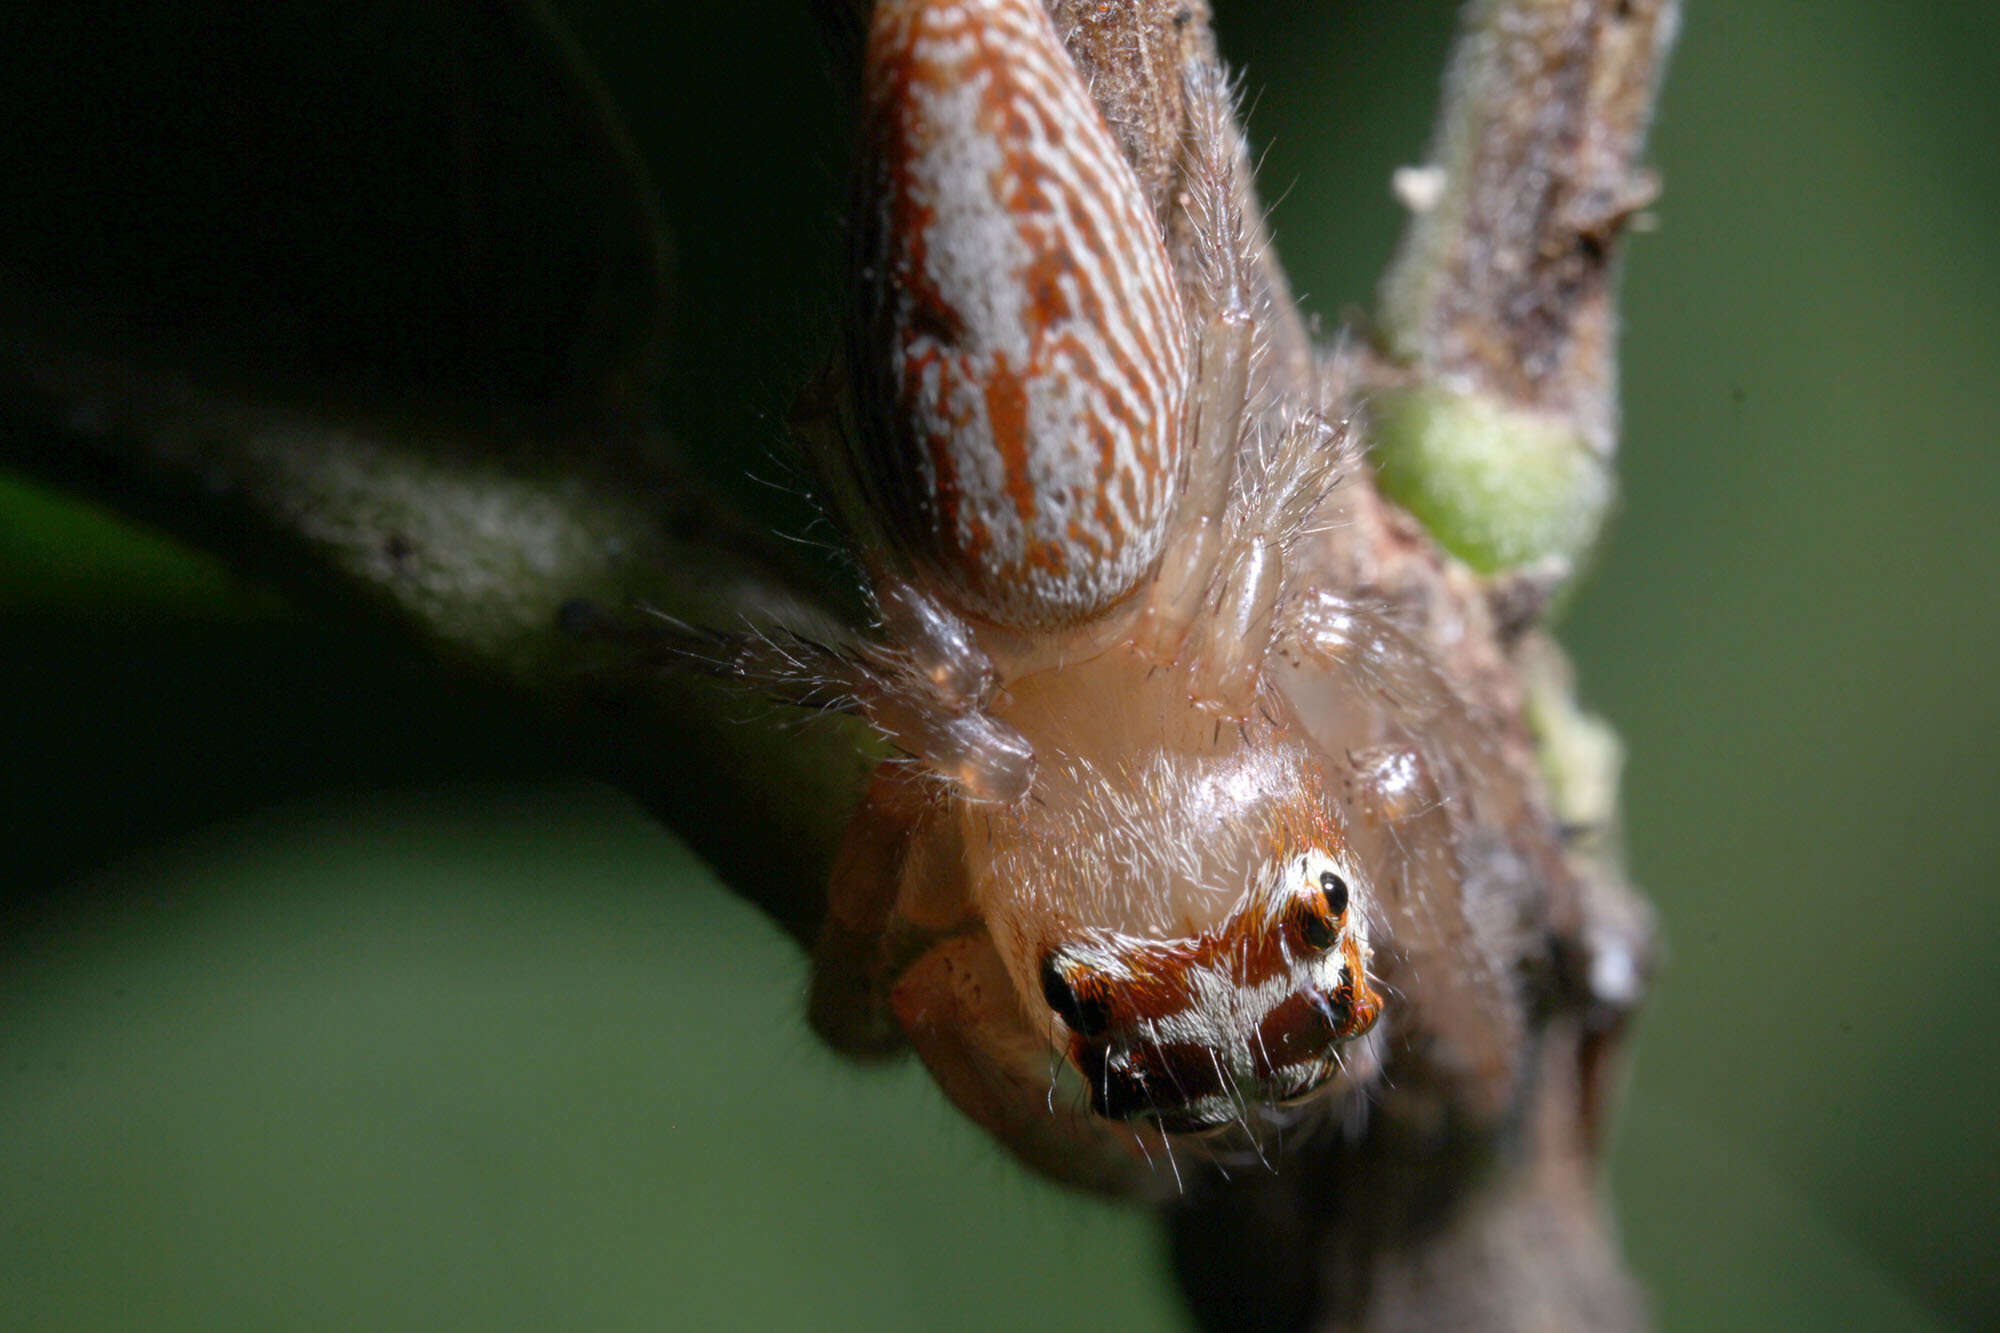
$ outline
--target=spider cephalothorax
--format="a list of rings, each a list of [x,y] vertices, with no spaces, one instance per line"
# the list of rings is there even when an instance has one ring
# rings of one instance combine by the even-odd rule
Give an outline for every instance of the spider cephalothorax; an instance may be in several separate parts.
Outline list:
[[[1190,938],[1159,942],[1100,932],[1070,938],[1043,954],[1042,995],[1068,1031],[1067,1057],[1083,1078],[1095,1113],[1116,1120],[1143,1118],[1174,1132],[1204,1132],[1238,1122],[1246,1102],[1288,1105],[1320,1089],[1339,1069],[1339,1045],[1369,1031],[1382,1007],[1367,978],[1370,948],[1354,870],[1323,846],[1313,845],[1263,867],[1246,899],[1217,928]]]

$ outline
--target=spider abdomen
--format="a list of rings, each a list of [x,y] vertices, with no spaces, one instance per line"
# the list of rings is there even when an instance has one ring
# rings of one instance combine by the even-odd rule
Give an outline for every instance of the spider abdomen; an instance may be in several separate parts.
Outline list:
[[[861,428],[859,471],[877,520],[903,556],[963,609],[1006,626],[1040,629],[1085,622],[1129,594],[1158,558],[1179,489],[1189,341],[1171,263],[1138,183],[1037,0],[887,0],[876,5],[868,57],[868,144],[857,218],[860,311],[850,337]]]

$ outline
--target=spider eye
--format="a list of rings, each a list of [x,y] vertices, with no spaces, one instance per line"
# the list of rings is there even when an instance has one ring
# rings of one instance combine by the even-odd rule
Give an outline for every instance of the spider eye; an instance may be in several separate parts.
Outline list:
[[[1301,930],[1306,943],[1315,950],[1327,950],[1337,942],[1340,933],[1337,922],[1334,918],[1309,907],[1304,912],[1301,919]]]
[[[1348,885],[1341,876],[1331,871],[1324,871],[1319,877],[1319,885],[1328,913],[1335,918],[1345,913],[1348,905],[1349,895]]]
[[[1323,951],[1331,948],[1339,941],[1341,921],[1349,903],[1349,891],[1346,881],[1338,874],[1328,869],[1318,876],[1319,892],[1317,900],[1305,898],[1300,918],[1300,932],[1307,945],[1314,950]]]
[[[1078,1036],[1094,1038],[1104,1035],[1111,1026],[1111,1009],[1102,997],[1088,993],[1080,994],[1068,975],[1059,954],[1052,952],[1042,962],[1041,977],[1043,994],[1050,1007]]]

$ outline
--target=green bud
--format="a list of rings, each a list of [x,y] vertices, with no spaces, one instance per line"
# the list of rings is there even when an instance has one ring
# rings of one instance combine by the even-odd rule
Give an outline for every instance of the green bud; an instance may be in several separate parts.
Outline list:
[[[1494,573],[1556,558],[1573,567],[1595,539],[1612,498],[1611,469],[1573,425],[1560,417],[1506,406],[1481,395],[1456,392],[1433,384],[1384,389],[1372,399],[1372,453],[1381,489],[1417,516],[1444,547],[1481,573]]]

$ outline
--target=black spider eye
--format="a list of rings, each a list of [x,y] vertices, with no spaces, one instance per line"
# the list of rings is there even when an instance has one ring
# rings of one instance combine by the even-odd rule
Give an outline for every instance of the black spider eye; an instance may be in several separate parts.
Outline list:
[[[1323,871],[1319,878],[1319,884],[1328,912],[1335,917],[1341,916],[1347,909],[1349,898],[1348,885],[1341,876],[1331,871]]]
[[[1301,919],[1302,934],[1308,945],[1315,950],[1324,950],[1332,947],[1339,937],[1338,925],[1334,919],[1308,907]]]
[[[1058,954],[1052,953],[1045,957],[1041,971],[1041,980],[1044,997],[1051,1008],[1077,1035],[1087,1038],[1101,1037],[1111,1027],[1111,1013],[1108,1004],[1099,996],[1079,994],[1066,974]]]

